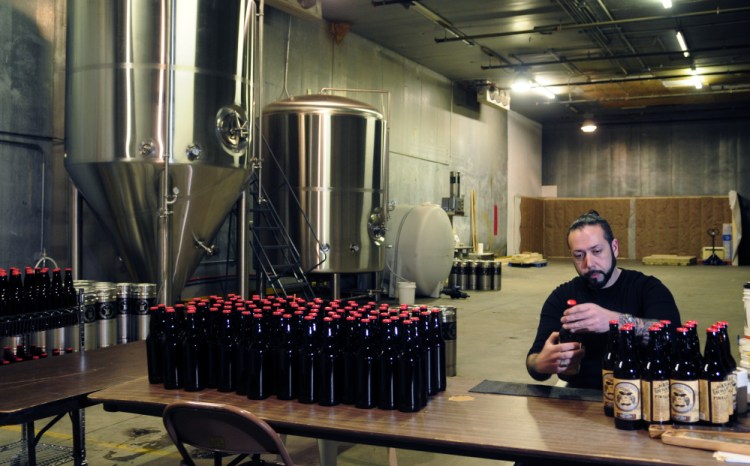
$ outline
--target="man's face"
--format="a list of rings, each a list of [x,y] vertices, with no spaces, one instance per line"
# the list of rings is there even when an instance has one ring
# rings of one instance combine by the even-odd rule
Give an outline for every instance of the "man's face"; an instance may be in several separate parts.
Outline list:
[[[602,227],[598,225],[587,225],[582,228],[569,232],[568,241],[576,270],[581,277],[585,279],[590,288],[598,289],[605,288],[613,283],[612,276],[616,267],[616,257],[618,256],[619,248],[617,240],[613,239],[611,245],[606,241]]]

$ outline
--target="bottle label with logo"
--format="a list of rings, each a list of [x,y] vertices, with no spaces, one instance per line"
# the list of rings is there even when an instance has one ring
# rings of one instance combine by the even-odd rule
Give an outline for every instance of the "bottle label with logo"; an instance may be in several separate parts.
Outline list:
[[[714,424],[723,424],[729,421],[731,397],[731,389],[730,382],[725,380],[719,381],[710,381],[702,378],[699,382],[700,399],[699,412],[699,420]]]
[[[669,389],[670,385],[669,380],[661,380],[645,381],[642,381],[643,415],[645,421],[649,422],[658,423],[668,422],[670,419],[670,393]]]
[[[613,371],[604,369],[603,368],[602,373],[603,400],[604,408],[614,408],[614,386]]]
[[[685,381],[672,379],[670,382],[670,407],[672,420],[677,422],[694,423],[699,421],[699,380],[689,380]]]
[[[614,399],[614,418],[631,421],[637,421],[642,419],[641,398],[641,379],[615,379],[613,395]]]

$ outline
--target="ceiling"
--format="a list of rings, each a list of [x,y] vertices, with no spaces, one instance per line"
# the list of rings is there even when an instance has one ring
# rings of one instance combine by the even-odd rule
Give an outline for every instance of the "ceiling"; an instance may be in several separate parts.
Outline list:
[[[645,121],[675,121],[750,117],[750,0],[672,0],[672,8],[665,8],[659,0],[320,0],[324,19],[332,23],[348,23],[352,32],[394,51],[447,77],[462,87],[483,94],[489,89],[509,92],[511,109],[543,124],[578,123],[591,116],[599,124]],[[525,92],[510,90],[518,76],[530,78],[533,88]],[[676,37],[678,29],[684,37],[688,53],[682,51]],[[694,73],[699,74],[702,88],[696,90]],[[550,91],[556,95],[551,99],[542,94]]]

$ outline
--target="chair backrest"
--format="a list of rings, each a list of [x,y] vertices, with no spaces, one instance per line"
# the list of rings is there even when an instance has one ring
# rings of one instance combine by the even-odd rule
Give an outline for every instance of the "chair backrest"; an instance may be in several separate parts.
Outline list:
[[[267,423],[250,412],[231,405],[212,403],[185,401],[179,401],[168,405],[163,414],[164,425],[184,460],[189,464],[194,464],[186,450],[184,444],[215,452],[230,454],[260,454],[267,453],[280,455],[286,466],[294,466],[290,456],[279,436]]]

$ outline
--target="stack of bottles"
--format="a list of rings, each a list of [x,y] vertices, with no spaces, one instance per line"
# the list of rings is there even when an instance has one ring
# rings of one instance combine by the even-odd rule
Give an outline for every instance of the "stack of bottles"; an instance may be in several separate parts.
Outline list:
[[[264,399],[274,395],[279,399],[331,406],[343,403],[366,409],[375,408],[415,412],[426,406],[431,396],[446,389],[445,342],[442,335],[440,309],[430,309],[425,306],[391,308],[385,304],[314,300],[275,297],[262,299],[256,296],[249,300],[230,294],[225,300],[218,297],[169,306],[159,305],[152,307],[147,347],[149,382],[170,389],[196,391],[211,387],[222,392],[233,392],[251,399]]]
[[[51,271],[47,268],[24,267],[23,275],[20,268],[12,267],[7,270],[0,268],[0,341],[2,345],[2,354],[0,354],[0,365],[45,358],[48,354],[57,355],[72,352],[72,348],[67,347],[59,335],[63,333],[65,327],[72,326],[78,319],[78,315],[67,312],[77,303],[76,291],[73,286],[72,270],[56,268]],[[55,342],[60,344],[49,344]]]
[[[737,376],[740,371],[731,353],[727,322],[720,321],[706,328],[705,350],[701,353],[696,321],[688,321],[681,327],[673,329],[670,321],[664,320],[648,329],[648,347],[638,346],[634,327],[630,324],[620,326],[615,319],[610,324],[609,337],[602,367],[604,413],[614,418],[614,425],[619,429],[631,430],[645,428],[652,424],[669,424],[673,423],[693,425],[728,426],[736,419],[737,407]]]
[[[0,317],[31,313],[68,307],[76,305],[77,301],[75,289],[73,288],[72,269],[67,268],[63,270],[59,268],[53,269],[51,278],[49,268],[39,268],[25,267],[23,278],[19,268],[12,267],[8,270],[0,268]]]

